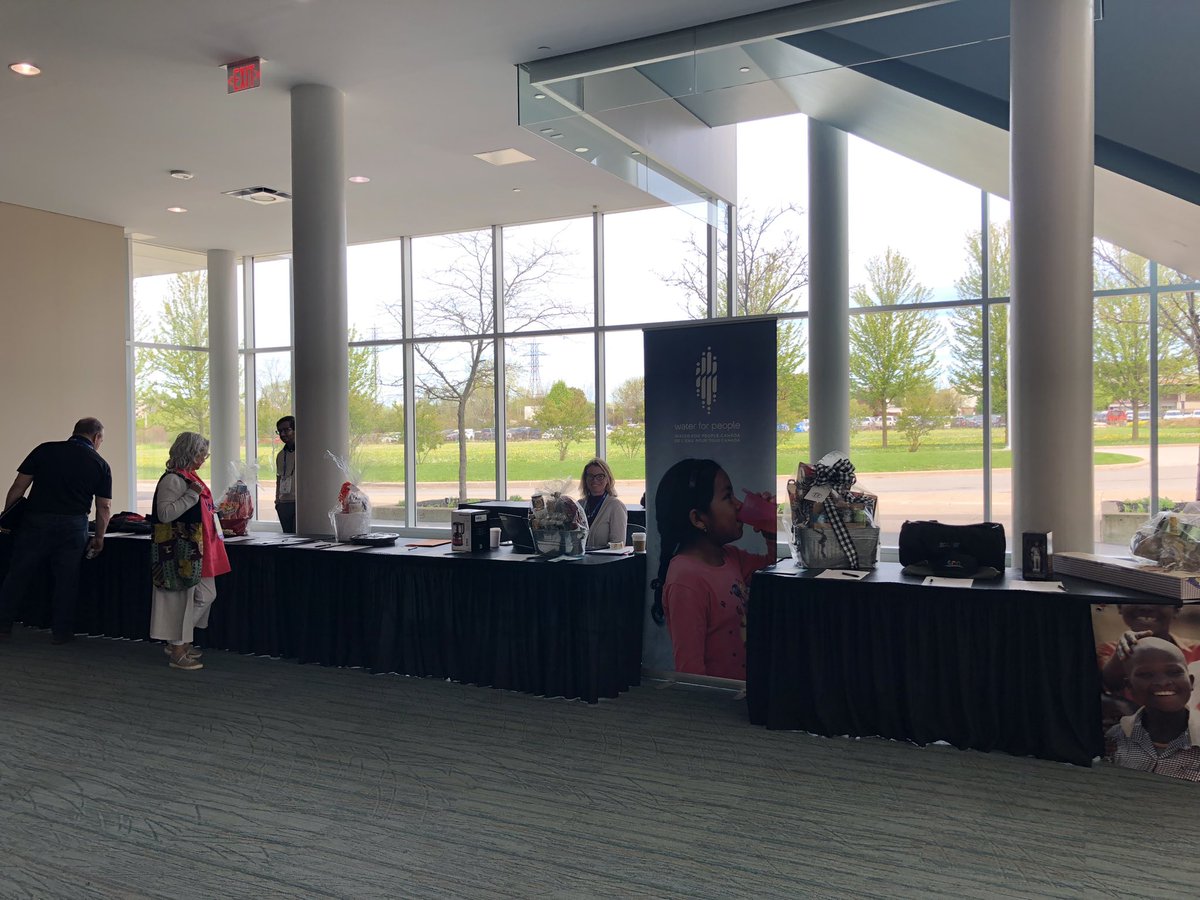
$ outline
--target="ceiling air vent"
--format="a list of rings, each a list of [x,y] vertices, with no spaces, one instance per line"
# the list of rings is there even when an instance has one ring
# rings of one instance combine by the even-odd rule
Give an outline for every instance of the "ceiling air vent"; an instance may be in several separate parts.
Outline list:
[[[225,192],[225,195],[261,205],[269,205],[289,201],[293,198],[290,194],[263,186],[256,186],[243,189]]]

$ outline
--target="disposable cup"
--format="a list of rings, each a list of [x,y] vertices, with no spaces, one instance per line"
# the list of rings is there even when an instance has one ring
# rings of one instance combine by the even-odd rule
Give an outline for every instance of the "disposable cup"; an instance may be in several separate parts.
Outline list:
[[[738,520],[764,533],[775,533],[778,529],[776,508],[774,503],[755,493],[744,491],[745,496],[737,516]]]

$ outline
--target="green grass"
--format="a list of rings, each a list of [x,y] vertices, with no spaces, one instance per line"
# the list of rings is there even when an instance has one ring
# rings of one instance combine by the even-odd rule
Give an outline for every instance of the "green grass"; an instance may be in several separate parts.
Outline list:
[[[982,431],[977,429],[942,429],[927,436],[918,452],[910,452],[901,434],[889,433],[889,446],[883,449],[881,431],[862,431],[851,436],[850,455],[859,473],[908,472],[982,468]],[[508,443],[508,477],[510,481],[546,481],[559,478],[576,479],[591,453],[591,445],[573,444],[565,461],[559,461],[556,444],[548,439]],[[397,444],[373,444],[360,446],[356,459],[364,482],[402,482],[404,478],[404,448]],[[444,443],[417,464],[419,482],[455,482],[458,477],[458,444]],[[789,433],[777,441],[777,475],[793,474],[799,461],[810,461],[808,435]],[[495,446],[489,442],[470,442],[467,446],[467,480],[489,482],[495,474]],[[138,444],[138,479],[154,479],[161,473],[167,450],[166,445]],[[610,448],[609,460],[619,480],[645,478],[644,454],[631,457],[615,448]],[[1148,430],[1142,428],[1137,442],[1132,440],[1130,427],[1096,428],[1096,447],[1148,444]],[[1200,443],[1200,427],[1165,425],[1159,432],[1161,443]],[[273,477],[275,447],[265,443],[259,447],[259,473],[264,480]],[[1099,450],[1095,455],[1096,466],[1137,462],[1137,457]],[[998,439],[993,445],[992,464],[995,468],[1011,467],[1011,454]]]

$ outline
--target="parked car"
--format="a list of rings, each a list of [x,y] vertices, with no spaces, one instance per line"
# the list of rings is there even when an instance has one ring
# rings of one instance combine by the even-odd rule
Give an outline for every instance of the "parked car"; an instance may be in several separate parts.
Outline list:
[[[806,419],[796,423],[794,430],[795,433],[807,433],[809,429],[809,421]]]
[[[403,436],[401,432],[384,433],[381,438],[381,442],[390,444],[403,443]]]
[[[475,439],[483,441],[490,441],[495,439],[495,432],[493,428],[483,428],[475,432]]]
[[[538,439],[541,437],[541,430],[527,426],[517,426],[506,430],[506,438],[511,441],[516,441]]]
[[[1187,411],[1174,409],[1165,411],[1162,417],[1164,421],[1179,420],[1185,420],[1191,417]]]

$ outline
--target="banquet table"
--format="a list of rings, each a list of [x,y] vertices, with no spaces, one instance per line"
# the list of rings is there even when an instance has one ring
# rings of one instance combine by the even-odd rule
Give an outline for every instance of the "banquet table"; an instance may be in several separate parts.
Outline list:
[[[233,571],[217,578],[217,594],[207,630],[197,631],[197,643],[205,647],[293,659],[301,662],[446,679],[552,697],[578,698],[594,704],[639,684],[645,575],[645,555],[589,555],[581,560],[552,561],[516,554],[508,546],[492,553],[452,553],[448,546],[408,548],[402,539],[393,547],[337,550],[321,542],[285,544],[277,537],[255,537],[226,544]],[[83,563],[76,632],[133,639],[148,639],[151,599],[148,537],[110,534],[100,557]],[[27,624],[44,627],[51,621],[48,595],[34,590],[19,618]]]
[[[1101,690],[1091,613],[1094,603],[1171,603],[1167,599],[1075,578],[1061,577],[1066,593],[1047,593],[1021,589],[1023,582],[1009,576],[993,581],[976,580],[971,587],[925,587],[920,577],[903,576],[897,563],[881,563],[866,579],[818,578],[787,560],[754,575],[747,625],[747,697],[750,722],[772,729],[802,730],[822,735],[879,736],[925,744],[942,740],[962,749],[994,750],[1086,765],[1103,752],[1100,702]]]

